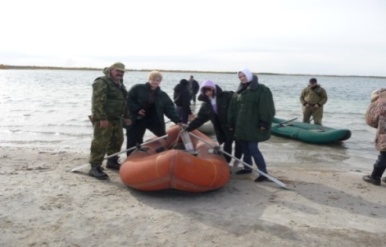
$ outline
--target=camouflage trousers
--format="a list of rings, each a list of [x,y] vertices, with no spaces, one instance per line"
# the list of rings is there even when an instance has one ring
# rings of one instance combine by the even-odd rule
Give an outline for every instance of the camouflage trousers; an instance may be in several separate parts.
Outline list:
[[[303,105],[303,122],[308,123],[310,123],[310,119],[312,115],[312,117],[315,125],[322,125],[323,109],[323,107],[316,108],[312,107],[304,107]]]
[[[89,161],[90,164],[95,165],[101,165],[104,159],[105,154],[110,155],[119,152],[121,149],[124,139],[122,124],[122,121],[118,120],[109,120],[109,127],[105,128],[100,128],[99,122],[95,122],[94,125],[93,138],[91,144],[91,151]]]

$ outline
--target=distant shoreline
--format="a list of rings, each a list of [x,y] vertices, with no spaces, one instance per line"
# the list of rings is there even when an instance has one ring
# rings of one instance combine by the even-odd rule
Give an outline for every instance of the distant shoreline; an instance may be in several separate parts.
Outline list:
[[[0,64],[0,70],[16,69],[19,70],[58,70],[73,70],[96,71],[100,71],[104,68],[81,67],[66,67],[44,66],[26,66],[10,65]],[[326,77],[352,77],[373,78],[386,79],[386,76],[371,76],[349,75],[335,75],[313,74],[293,74],[279,73],[259,72],[258,75],[267,75],[290,76],[303,76]],[[225,74],[233,74],[236,72],[222,71],[209,71],[187,70],[175,70],[155,69],[162,72],[188,73],[202,73]],[[127,69],[127,71],[135,71],[144,72],[151,71],[154,69],[136,69],[138,70],[131,69]]]

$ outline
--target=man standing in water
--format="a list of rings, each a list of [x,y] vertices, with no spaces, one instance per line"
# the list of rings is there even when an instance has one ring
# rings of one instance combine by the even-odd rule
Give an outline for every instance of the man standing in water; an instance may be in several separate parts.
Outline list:
[[[303,106],[303,122],[309,123],[312,115],[314,124],[318,125],[322,125],[323,110],[323,106],[327,101],[327,94],[325,90],[318,84],[316,78],[311,78],[309,81],[309,85],[305,88],[303,90],[300,97],[300,101]]]
[[[94,129],[89,162],[91,166],[91,169],[89,173],[90,176],[103,180],[108,178],[108,175],[103,171],[101,167],[105,154],[110,155],[120,151],[124,139],[122,121],[124,117],[126,125],[130,125],[130,117],[127,105],[127,91],[123,83],[123,77],[125,72],[125,68],[124,64],[118,62],[103,70],[105,76],[99,77],[93,82],[92,105],[92,120]],[[120,166],[118,162],[118,156],[116,156],[108,159],[106,167],[112,169],[119,170]]]
[[[193,75],[191,75],[189,81],[189,87],[191,94],[191,99],[195,105],[196,102],[196,96],[199,90],[199,83],[194,79]]]

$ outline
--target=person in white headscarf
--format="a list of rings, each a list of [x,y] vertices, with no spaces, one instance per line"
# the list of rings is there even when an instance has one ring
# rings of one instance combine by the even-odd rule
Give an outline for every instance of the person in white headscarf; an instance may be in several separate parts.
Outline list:
[[[267,174],[266,163],[264,158],[258,147],[258,143],[268,140],[271,134],[271,126],[275,113],[275,108],[272,94],[269,88],[263,84],[259,84],[257,76],[252,74],[249,69],[242,69],[237,73],[240,83],[236,92],[231,101],[228,113],[228,124],[231,130],[233,130],[236,140],[241,142],[242,147],[243,157],[243,161],[250,166],[252,166],[252,156],[259,170]],[[237,171],[236,174],[248,174],[252,172],[251,168],[245,165],[244,169]],[[260,174],[260,176],[254,180],[256,182],[260,182],[268,180],[268,178]]]

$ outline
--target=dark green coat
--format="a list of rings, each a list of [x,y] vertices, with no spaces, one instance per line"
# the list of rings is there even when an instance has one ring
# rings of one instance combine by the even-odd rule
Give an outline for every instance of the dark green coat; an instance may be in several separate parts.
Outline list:
[[[220,87],[216,85],[216,94],[217,114],[215,113],[211,104],[208,98],[202,94],[198,97],[199,100],[204,101],[200,108],[196,118],[188,124],[187,130],[190,131],[194,130],[198,128],[202,125],[209,120],[212,122],[216,135],[217,141],[221,144],[227,140],[231,140],[233,137],[233,133],[228,129],[227,123],[228,107],[234,93],[231,91],[223,91]]]
[[[175,105],[168,95],[158,87],[155,92],[155,114],[150,116],[150,121],[148,121],[148,128],[156,133],[161,132],[165,130],[165,126],[164,115],[166,115],[169,119],[175,123],[180,122],[179,117],[175,109]],[[150,86],[148,82],[144,84],[136,84],[129,90],[128,95],[128,105],[131,117],[134,125],[138,116],[139,118],[138,112],[142,109],[146,109],[150,93]]]
[[[111,78],[107,76],[103,76],[96,79],[92,85],[93,89],[92,98],[92,113],[94,121],[107,120],[119,120],[123,115],[126,119],[130,117],[127,106],[127,97],[128,93],[122,82],[120,85],[115,84]]]
[[[258,78],[254,75],[252,80],[249,84],[246,89],[242,91],[242,83],[234,95],[231,101],[228,113],[228,123],[234,130],[236,140],[251,141],[261,142],[269,139],[271,131],[270,132],[272,122],[275,114],[275,108],[272,94],[269,88],[262,84],[258,84]],[[267,130],[260,130],[260,127],[265,127]]]

